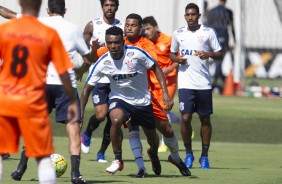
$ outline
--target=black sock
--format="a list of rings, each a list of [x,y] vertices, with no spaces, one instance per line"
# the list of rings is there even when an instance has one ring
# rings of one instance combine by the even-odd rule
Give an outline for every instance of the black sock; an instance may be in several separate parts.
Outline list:
[[[107,122],[105,127],[104,130],[103,138],[100,150],[99,149],[98,153],[102,153],[105,154],[105,152],[109,145],[111,141],[110,136],[111,121],[109,117],[107,117]]]
[[[79,169],[80,163],[80,156],[78,155],[71,155],[71,171],[72,175],[76,175],[74,176],[79,177],[80,175]]]
[[[98,121],[95,114],[91,116],[88,123],[86,130],[85,129],[85,134],[89,137],[93,136],[92,135],[92,132],[99,127],[99,126],[102,121]]]
[[[122,162],[122,151],[114,151],[115,159],[116,160],[118,160]]]
[[[203,157],[207,157],[208,155],[209,146],[211,145],[207,144],[209,145],[202,144],[202,152],[201,156]]]
[[[23,146],[21,153],[20,161],[18,165],[17,170],[21,170],[25,167],[27,166],[28,158],[25,153],[26,151],[25,152],[25,147]]]
[[[186,150],[186,154],[191,153],[193,153],[192,148],[192,141],[190,141],[185,144],[184,145]]]

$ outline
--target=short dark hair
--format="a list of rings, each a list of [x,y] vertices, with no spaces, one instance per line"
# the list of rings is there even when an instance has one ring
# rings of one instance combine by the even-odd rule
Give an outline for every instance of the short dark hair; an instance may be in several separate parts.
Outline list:
[[[65,0],[48,0],[48,7],[50,12],[53,13],[63,15],[65,12]]]
[[[126,18],[126,20],[129,19],[134,19],[138,20],[140,26],[142,26],[142,17],[138,14],[133,13],[129,14]]]
[[[197,5],[194,3],[190,3],[186,6],[185,11],[188,9],[195,9],[199,15],[199,9],[198,5]]]
[[[20,2],[19,0],[20,6],[22,6],[24,8],[31,8],[40,9],[42,2],[37,0],[21,0]]]
[[[120,35],[123,39],[123,30],[120,28],[116,26],[113,26],[109,28],[106,30],[106,35]]]
[[[119,0],[109,0],[115,3],[118,8],[119,5]],[[101,6],[103,6],[106,0],[100,0]]]
[[[153,26],[158,26],[157,22],[153,16],[150,16],[143,18],[143,24],[149,24]]]

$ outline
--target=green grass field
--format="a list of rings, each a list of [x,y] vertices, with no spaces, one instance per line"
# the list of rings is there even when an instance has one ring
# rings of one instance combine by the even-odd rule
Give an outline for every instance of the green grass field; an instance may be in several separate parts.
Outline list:
[[[174,183],[215,184],[223,183],[230,184],[282,184],[282,178],[282,103],[281,99],[272,100],[263,98],[231,97],[214,96],[214,114],[212,115],[213,133],[209,155],[211,166],[211,170],[200,170],[198,161],[201,152],[201,148],[199,132],[200,124],[198,117],[194,114],[193,121],[193,127],[196,133],[193,144],[195,158],[194,167],[191,169],[192,177],[182,177],[177,168],[169,163],[167,160],[169,153],[159,153],[162,165],[162,174],[158,177],[154,175],[146,151],[148,147],[142,134],[143,142],[145,164],[147,168],[148,174],[147,178],[141,179],[134,178],[137,172],[137,168],[134,161],[128,142],[126,129],[124,129],[123,156],[125,163],[125,169],[121,172],[111,175],[105,172],[105,168],[110,165],[110,162],[106,164],[100,164],[95,161],[97,152],[101,142],[101,137],[104,126],[103,124],[96,130],[92,139],[90,154],[82,154],[81,165],[81,172],[90,183],[156,183],[169,184]],[[28,169],[23,177],[21,182],[17,182],[10,179],[10,174],[16,167],[19,160],[19,153],[4,161],[3,184],[10,183],[14,183],[29,184],[38,183],[36,164],[34,160],[30,160]],[[58,183],[70,183],[70,161],[67,148],[68,139],[67,141],[64,125],[52,123],[56,152],[65,156],[69,163],[69,167],[65,174],[58,179]],[[181,138],[178,124],[172,124],[176,134],[179,139],[180,154],[184,159],[185,153]],[[86,112],[86,121],[90,117],[93,110],[91,102],[89,101]],[[108,162],[114,160],[111,145],[106,153]],[[179,115],[177,97],[173,111]]]

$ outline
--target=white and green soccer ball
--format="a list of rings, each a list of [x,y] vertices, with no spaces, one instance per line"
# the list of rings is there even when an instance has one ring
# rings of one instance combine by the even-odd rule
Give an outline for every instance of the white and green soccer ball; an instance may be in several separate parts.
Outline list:
[[[61,155],[56,153],[54,155],[53,153],[50,157],[52,162],[52,164],[56,172],[57,177],[59,177],[63,175],[67,169],[67,163],[66,159]]]

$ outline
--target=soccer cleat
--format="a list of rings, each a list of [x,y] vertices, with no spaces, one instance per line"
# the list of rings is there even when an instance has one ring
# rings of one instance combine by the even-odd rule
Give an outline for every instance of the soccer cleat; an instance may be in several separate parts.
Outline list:
[[[147,173],[144,169],[140,169],[136,176],[134,177],[139,178],[144,178],[147,174]]]
[[[113,174],[114,174],[118,171],[122,171],[124,167],[124,166],[123,162],[122,162],[118,160],[114,160],[111,165],[112,166],[110,166],[106,168],[106,172]]]
[[[86,132],[83,132],[81,140],[81,149],[83,153],[89,153],[90,146],[91,142],[91,137],[89,137],[84,133]]]
[[[191,172],[190,171],[186,166],[182,160],[180,158],[180,163],[176,163],[172,158],[171,155],[169,155],[168,160],[170,162],[176,166],[179,170],[182,175],[185,176],[191,176]]]
[[[3,160],[7,159],[11,156],[10,155],[9,153],[4,153],[6,154],[1,154]]]
[[[82,175],[81,177],[81,175],[77,177],[73,175],[71,180],[72,184],[88,184],[88,183],[83,177]]]
[[[210,167],[208,157],[202,156],[201,156],[199,160],[200,165],[202,169],[209,169]]]
[[[158,155],[154,155],[151,153],[151,149],[149,148],[147,151],[147,153],[149,157],[152,164],[152,169],[156,175],[160,175],[161,173],[161,166],[160,161]]]
[[[169,150],[167,146],[163,143],[159,146],[158,151],[159,152],[167,152]]]
[[[186,153],[186,156],[184,160],[184,162],[187,168],[192,168],[194,159],[194,157],[192,153],[188,153],[187,155]]]
[[[105,156],[103,153],[98,153],[97,155],[97,159],[96,160],[100,163],[107,163],[107,159],[106,161]]]
[[[18,169],[11,173],[11,178],[14,180],[20,181],[25,172],[27,168],[27,165],[23,165],[25,166],[20,167],[20,169]]]

